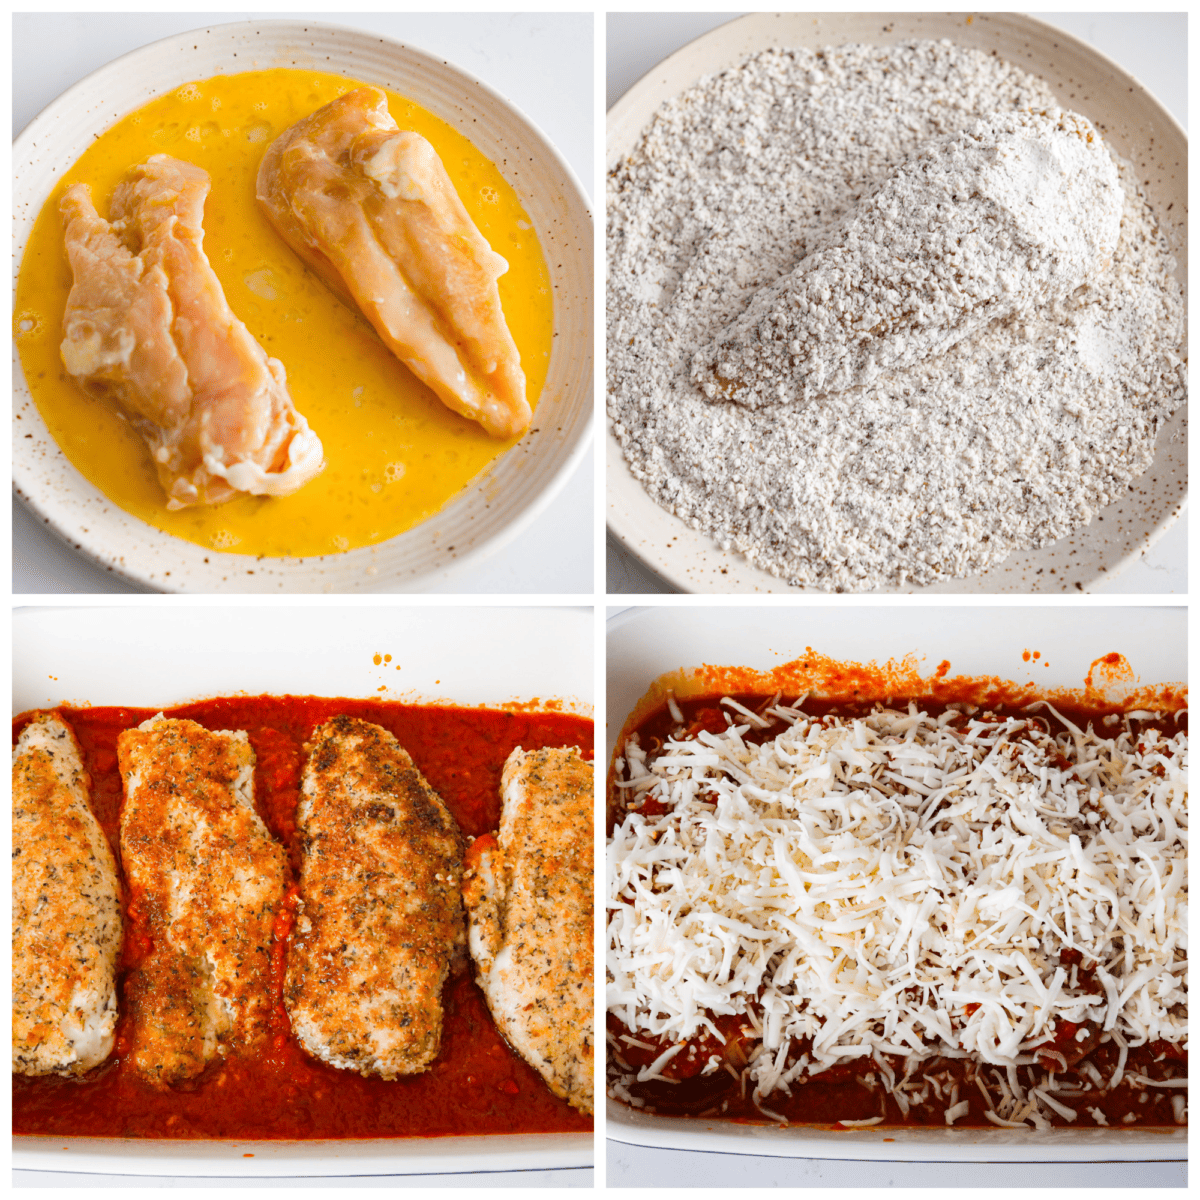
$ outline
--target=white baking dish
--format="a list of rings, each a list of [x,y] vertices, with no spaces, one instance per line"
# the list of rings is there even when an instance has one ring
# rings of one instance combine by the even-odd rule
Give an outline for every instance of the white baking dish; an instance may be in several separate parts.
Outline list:
[[[1082,688],[1092,662],[1114,651],[1121,652],[1137,677],[1136,686],[1187,682],[1187,614],[1184,608],[973,607],[885,607],[855,603],[834,607],[796,606],[683,608],[671,605],[626,610],[610,619],[607,630],[606,764],[625,719],[659,675],[704,664],[769,670],[802,656],[808,648],[839,660],[882,663],[912,653],[929,676],[948,658],[951,675],[993,676],[1052,689]],[[1046,1132],[1001,1129],[871,1128],[835,1132],[817,1128],[758,1126],[644,1114],[611,1100],[607,1104],[607,1137],[648,1147],[805,1158],[1016,1162],[1186,1159],[1187,1129],[1056,1129]]]
[[[154,605],[137,604],[121,607],[18,608],[13,615],[13,712],[63,703],[164,707],[219,694],[299,694],[495,706],[514,701],[561,702],[562,710],[592,716],[594,642],[591,609],[394,606],[323,607]],[[253,1176],[391,1175],[447,1171],[500,1171],[591,1166],[592,1134],[523,1135],[298,1142],[163,1141],[111,1138],[15,1137],[12,1163],[16,1168],[122,1174]]]

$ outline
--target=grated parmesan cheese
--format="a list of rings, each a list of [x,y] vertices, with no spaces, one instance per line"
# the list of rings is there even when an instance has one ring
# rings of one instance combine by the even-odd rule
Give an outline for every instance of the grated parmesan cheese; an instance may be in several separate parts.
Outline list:
[[[975,1075],[993,1124],[1046,1127],[1051,1112],[1072,1121],[1078,1113],[1060,1098],[1096,1088],[1085,1076],[1075,1091],[1054,1082],[1070,1065],[1060,1051],[1046,1049],[1061,1021],[1087,1026],[1120,1050],[1106,1087],[1120,1083],[1129,1046],[1187,1041],[1187,739],[1129,726],[1050,733],[1041,719],[882,709],[860,718],[809,718],[799,708],[776,706],[759,715],[726,701],[733,724],[723,733],[667,742],[653,759],[630,737],[618,785],[632,806],[651,798],[655,817],[632,810],[614,831],[608,851],[608,1008],[629,1029],[677,1045],[714,1028],[713,1017],[745,1014],[760,1036],[746,1071],[758,1102],[839,1063],[879,1064],[882,1086],[906,1108],[930,1095],[920,1067],[935,1058],[970,1058],[995,1069]],[[784,724],[781,733],[760,745],[744,740],[763,717]],[[1075,965],[1062,962],[1067,949],[1095,970],[1090,991]],[[1045,1067],[1036,1087],[1021,1088],[1016,1068]],[[945,1107],[948,1124],[967,1112],[957,1097]],[[885,1065],[888,1054],[904,1059],[903,1079]],[[1184,1087],[1184,1081],[1138,1080],[1143,1086]]]

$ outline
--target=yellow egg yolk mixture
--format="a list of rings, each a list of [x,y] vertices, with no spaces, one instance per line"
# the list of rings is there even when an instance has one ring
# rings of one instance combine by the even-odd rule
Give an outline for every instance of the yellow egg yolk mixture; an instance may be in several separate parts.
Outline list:
[[[306,556],[330,554],[384,541],[436,513],[512,444],[488,436],[479,425],[450,411],[391,354],[365,319],[336,298],[275,233],[255,201],[255,180],[264,150],[288,127],[361,83],[335,74],[276,68],[192,82],[126,116],[95,141],[57,185],[40,212],[22,260],[14,311],[14,330],[26,379],[43,418],[65,454],[86,478],[123,509],[166,532],[212,549],[257,556]],[[324,472],[291,496],[241,496],[221,505],[170,512],[144,442],[113,403],[89,397],[67,375],[59,354],[63,315],[72,282],[57,205],[68,184],[86,182],[100,214],[128,169],[161,152],[203,167],[213,180],[204,215],[204,248],[233,310],[270,355],[283,363],[293,401],[325,445]],[[419,132],[434,146],[478,230],[510,266],[498,282],[504,314],[520,353],[530,403],[535,409],[548,367],[554,327],[549,273],[532,223],[497,167],[449,125],[416,104],[389,91],[389,110],[401,129]]]

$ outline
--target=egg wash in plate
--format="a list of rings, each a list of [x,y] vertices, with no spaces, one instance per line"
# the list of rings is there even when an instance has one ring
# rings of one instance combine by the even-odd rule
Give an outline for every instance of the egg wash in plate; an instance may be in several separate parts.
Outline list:
[[[22,262],[14,310],[14,330],[25,376],[41,415],[66,456],[85,477],[120,507],[161,530],[207,548],[248,555],[287,556],[323,555],[378,543],[408,530],[444,507],[517,439],[502,442],[448,409],[391,354],[365,319],[338,300],[298,259],[271,227],[255,201],[255,181],[262,155],[271,142],[295,122],[363,83],[318,71],[276,69],[217,77],[185,85],[124,117],[101,136],[62,178],[41,209]],[[71,275],[64,251],[58,201],[66,185],[85,182],[102,216],[117,184],[131,167],[162,152],[192,163],[208,171],[213,183],[204,208],[205,250],[232,308],[269,355],[283,362],[291,396],[325,446],[326,467],[317,478],[287,497],[240,496],[224,504],[170,512],[144,442],[113,404],[87,396],[66,374],[58,351]],[[434,146],[475,225],[510,267],[498,282],[506,321],[520,351],[530,404],[535,407],[547,371],[553,332],[553,305],[546,262],[532,223],[500,171],[464,137],[429,111],[390,91],[389,110],[400,128],[420,133]]]

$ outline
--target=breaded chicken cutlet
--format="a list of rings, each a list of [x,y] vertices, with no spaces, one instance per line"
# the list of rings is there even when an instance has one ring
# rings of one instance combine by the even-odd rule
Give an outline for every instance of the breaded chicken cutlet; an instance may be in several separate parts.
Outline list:
[[[36,713],[14,747],[12,789],[13,818],[12,873],[14,935],[12,949],[14,1074],[80,1076],[106,1060],[113,1048],[118,1009],[115,974],[122,941],[120,889],[113,852],[89,805],[91,785],[74,732],[57,712]]]
[[[295,1035],[310,1054],[336,1067],[390,1079],[427,1070],[440,1051],[443,1017],[441,991],[450,972],[465,967],[465,933],[461,896],[462,839],[455,820],[393,735],[379,726],[347,716],[337,716],[313,732],[297,818],[302,838],[301,908],[288,957],[285,1001]]]
[[[245,731],[210,731],[193,721],[168,719],[159,715],[119,735],[118,754],[126,797],[121,817],[121,850],[131,894],[131,913],[151,946],[132,969],[126,983],[126,1001],[133,1015],[130,1056],[139,1072],[156,1086],[178,1085],[194,1077],[227,1048],[254,1046],[266,1036],[271,1008],[269,969],[273,926],[286,888],[286,857],[253,808],[254,755]]]
[[[505,763],[501,787],[503,807],[498,836],[477,839],[469,852],[464,895],[470,918],[469,945],[477,967],[477,979],[498,1028],[511,1045],[541,1074],[552,1091],[586,1114],[593,1111],[594,1024],[593,904],[593,769],[575,749],[544,749],[527,753],[518,747]]]

